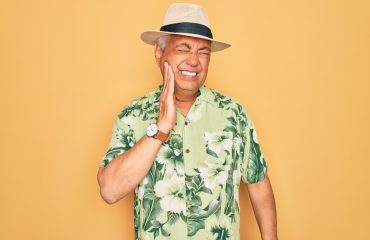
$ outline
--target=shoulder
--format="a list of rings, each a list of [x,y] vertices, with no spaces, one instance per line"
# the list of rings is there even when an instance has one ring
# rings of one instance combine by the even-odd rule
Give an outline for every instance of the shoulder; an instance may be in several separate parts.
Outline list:
[[[251,125],[252,121],[244,105],[239,100],[234,97],[226,95],[214,89],[208,88],[206,88],[206,91],[208,91],[208,98],[210,102],[212,102],[215,107],[221,109],[222,111],[229,112],[234,119],[233,124],[234,124],[238,125],[241,129],[249,125]]]
[[[161,86],[155,90],[148,93],[143,96],[140,97],[132,100],[128,105],[124,106],[118,115],[118,116],[121,120],[123,117],[132,116],[139,116],[145,113],[147,114],[154,113],[156,106],[158,106],[159,102],[159,98],[161,91]]]
[[[222,108],[226,110],[230,110],[232,111],[237,110],[245,112],[245,110],[241,102],[237,99],[231,96],[226,95],[214,89],[206,87],[204,87],[205,89],[208,93],[208,97],[209,101],[213,102],[218,108]]]

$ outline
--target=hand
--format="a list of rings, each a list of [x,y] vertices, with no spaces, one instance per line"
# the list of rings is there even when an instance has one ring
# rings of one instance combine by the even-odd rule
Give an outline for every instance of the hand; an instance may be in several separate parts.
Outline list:
[[[164,72],[164,85],[160,96],[159,109],[159,116],[157,122],[159,129],[163,132],[167,134],[171,131],[175,124],[177,119],[176,109],[175,104],[174,87],[175,83],[174,82],[174,74],[171,66],[166,62],[164,64],[165,67]]]

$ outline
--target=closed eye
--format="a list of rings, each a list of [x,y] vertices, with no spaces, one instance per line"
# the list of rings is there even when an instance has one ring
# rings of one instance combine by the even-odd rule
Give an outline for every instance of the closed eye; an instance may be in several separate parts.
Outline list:
[[[208,55],[212,54],[211,53],[211,52],[207,50],[203,50],[198,52],[201,54]]]
[[[176,51],[181,52],[186,52],[190,51],[191,48],[190,47],[187,43],[182,43],[178,45],[177,45],[175,49]]]
[[[176,49],[176,51],[181,52],[189,52],[189,49],[179,48],[181,49]]]
[[[197,51],[201,54],[210,55],[211,53],[211,49],[208,47],[204,47],[200,49]]]

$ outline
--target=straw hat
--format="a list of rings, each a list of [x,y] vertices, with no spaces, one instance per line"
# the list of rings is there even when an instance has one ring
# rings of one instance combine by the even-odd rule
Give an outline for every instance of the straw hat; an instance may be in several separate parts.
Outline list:
[[[210,27],[207,10],[201,6],[195,4],[181,3],[175,3],[170,5],[166,13],[162,26],[159,31],[146,31],[141,34],[141,38],[145,43],[154,45],[160,36],[169,35],[175,34],[205,39],[211,41],[211,51],[219,51],[227,48],[231,46],[230,44],[217,40],[214,40]]]

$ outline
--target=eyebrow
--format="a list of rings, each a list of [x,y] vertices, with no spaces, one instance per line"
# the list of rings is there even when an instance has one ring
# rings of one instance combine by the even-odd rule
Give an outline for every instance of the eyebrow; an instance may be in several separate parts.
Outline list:
[[[182,46],[184,46],[190,49],[191,49],[191,46],[187,43],[181,43],[177,45],[176,44],[176,48]]]
[[[176,44],[176,48],[182,46],[184,46],[188,48],[189,49],[191,49],[191,46],[187,43],[181,43],[177,45]],[[206,51],[211,51],[210,47],[206,46],[202,47],[197,51],[208,50]]]

